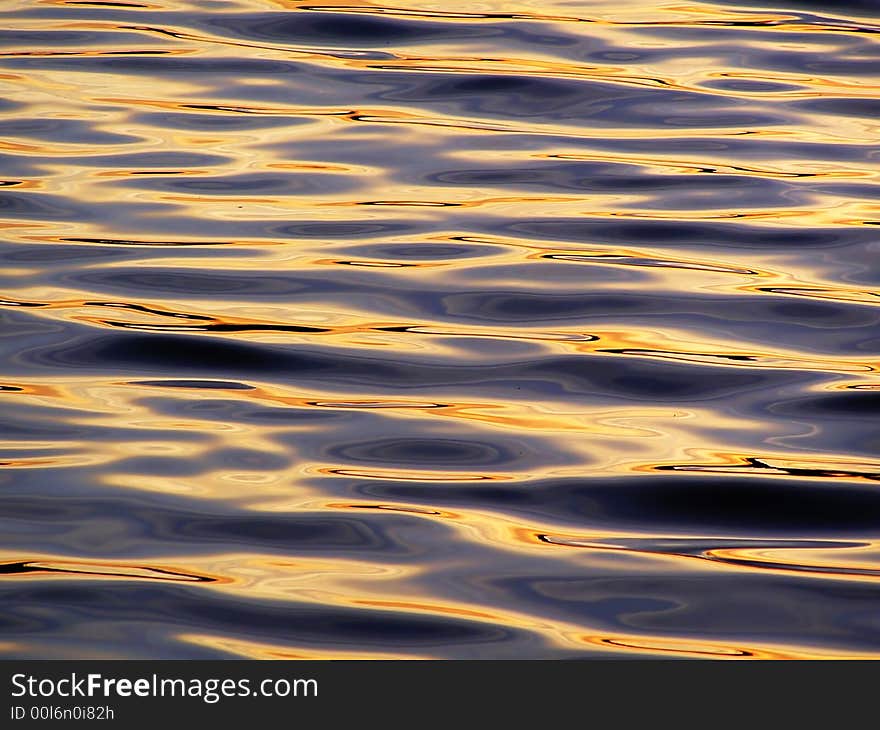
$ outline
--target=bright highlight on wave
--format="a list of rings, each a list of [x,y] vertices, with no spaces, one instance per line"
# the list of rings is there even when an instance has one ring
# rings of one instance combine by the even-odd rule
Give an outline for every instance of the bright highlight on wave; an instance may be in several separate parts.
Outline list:
[[[312,2],[304,0],[149,1],[13,0],[0,7],[0,400],[0,598],[4,608],[0,656],[42,658],[562,658],[595,656],[753,658],[877,657],[880,639],[874,615],[880,570],[880,301],[878,295],[880,15],[872,2],[563,2]]]

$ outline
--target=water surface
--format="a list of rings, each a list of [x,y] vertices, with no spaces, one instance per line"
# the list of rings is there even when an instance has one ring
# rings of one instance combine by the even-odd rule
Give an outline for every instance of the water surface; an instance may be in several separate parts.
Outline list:
[[[880,299],[879,11],[875,1],[693,2],[578,0],[313,4],[310,0],[150,1],[8,0],[0,8],[0,606],[0,655],[36,658],[286,658],[875,657],[880,655]]]

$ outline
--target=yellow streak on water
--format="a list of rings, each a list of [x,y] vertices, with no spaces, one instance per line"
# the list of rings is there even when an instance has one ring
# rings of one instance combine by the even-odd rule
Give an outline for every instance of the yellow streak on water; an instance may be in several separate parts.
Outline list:
[[[415,41],[405,36],[358,54],[318,39],[258,40],[197,26],[187,1],[139,2],[125,22],[87,13],[25,16],[29,10],[87,8],[60,0],[13,0],[3,6],[16,31],[83,33],[86,41],[4,41],[0,93],[22,105],[2,117],[15,123],[0,144],[11,159],[36,165],[6,192],[94,206],[96,215],[4,210],[3,237],[32,257],[4,263],[0,314],[24,317],[42,331],[191,337],[195,341],[271,346],[284,353],[320,352],[475,370],[576,357],[585,373],[602,365],[699,368],[702,377],[793,375],[787,390],[758,403],[723,398],[579,400],[571,389],[499,394],[485,384],[466,388],[444,380],[403,391],[396,383],[279,383],[257,371],[235,390],[221,376],[182,373],[172,388],[153,372],[18,372],[0,376],[0,398],[69,427],[54,438],[7,435],[0,444],[0,465],[12,473],[46,470],[77,498],[79,473],[92,468],[87,496],[185,500],[211,514],[222,506],[250,517],[379,517],[448,531],[448,544],[497,551],[507,559],[551,560],[575,576],[608,576],[625,569],[662,577],[807,577],[821,584],[875,585],[880,574],[880,542],[873,533],[852,538],[853,546],[797,547],[734,544],[726,534],[686,534],[717,546],[689,553],[636,544],[680,539],[663,530],[577,528],[570,520],[512,511],[516,504],[469,501],[469,490],[498,487],[527,493],[543,480],[669,475],[766,477],[771,484],[831,480],[843,490],[877,482],[880,463],[838,439],[820,448],[813,437],[833,434],[836,420],[816,426],[807,415],[768,417],[778,401],[874,391],[880,360],[870,341],[835,348],[837,323],[809,320],[814,336],[775,341],[748,331],[752,309],[735,321],[736,307],[845,305],[853,317],[876,317],[879,299],[844,252],[655,242],[627,234],[618,241],[557,241],[552,233],[479,230],[479,220],[714,223],[716,233],[746,224],[759,235],[854,231],[877,225],[880,208],[864,190],[877,182],[877,120],[797,105],[818,101],[878,98],[876,77],[818,63],[798,69],[752,67],[715,48],[713,34],[749,22],[742,46],[754,54],[813,52],[836,57],[877,30],[875,20],[825,9],[816,20],[798,11],[645,0],[623,3],[407,1],[398,7],[357,0],[323,6],[306,0],[235,0],[224,13],[285,11],[299,18],[331,13],[478,29],[502,22],[618,51],[600,61],[537,43],[510,46],[491,38]],[[146,536],[141,560],[1,547],[0,564],[28,569],[2,574],[2,582],[184,583],[187,590],[253,601],[286,601],[520,629],[549,646],[573,652],[731,658],[873,658],[875,653],[761,639],[750,641],[638,626],[618,631],[470,591],[468,597],[431,580],[437,565],[380,553],[279,556],[233,542],[211,554],[165,553]],[[295,75],[243,74],[232,91],[203,76],[145,75],[76,63],[155,56],[171,62],[298,62],[314,72],[416,83],[442,73],[458,82],[485,77],[606,85],[621,96],[651,90],[699,95],[724,109],[749,108],[756,95],[717,82],[766,82],[759,107],[779,114],[776,123],[677,125],[630,119],[624,124],[475,111],[451,104],[410,103],[388,91],[358,100],[332,90],[308,96]],[[731,303],[725,326],[695,322],[687,302],[658,318],[611,314],[480,322],[465,302],[405,312],[393,293],[553,292],[557,288],[606,300],[632,295]],[[447,170],[606,166],[640,181],[662,177],[670,186],[698,175],[787,187],[783,199],[673,196],[661,189],[583,189],[429,179],[400,173],[394,147],[435,157],[431,165]],[[385,429],[393,435],[515,444],[517,462],[464,465],[361,458],[323,446],[382,438]],[[440,648],[399,651],[310,645],[174,628],[179,642],[236,656],[260,658],[431,658]],[[352,283],[349,293],[311,291],[281,302],[254,289],[159,290],[100,279],[123,269],[139,282],[222,273],[231,282],[287,277]],[[157,179],[209,183],[234,175],[312,176],[315,190],[199,189],[123,185]],[[311,224],[399,222],[429,231],[326,237],[271,228],[304,220]],[[414,257],[353,248],[379,242],[384,246],[474,246],[474,257]],[[107,141],[34,137],[26,121],[80,122]],[[172,114],[226,122],[244,119],[283,123],[254,129],[177,127]],[[218,417],[197,407],[205,404],[277,414],[278,422]],[[207,157],[151,167],[136,155],[172,151]],[[353,139],[376,146],[375,155],[332,156]],[[423,486],[419,499],[369,490]],[[245,448],[253,459],[228,465],[219,457]],[[349,418],[360,420],[342,440],[331,428]],[[174,232],[173,222],[199,220],[206,228]],[[738,151],[743,142],[768,145],[761,156]],[[432,502],[432,487],[463,493]],[[17,653],[25,642],[2,642],[0,653]],[[166,473],[149,460],[189,467]],[[63,248],[73,263],[50,259]]]
[[[328,660],[405,659],[412,660],[433,658],[428,655],[421,656],[399,653],[358,651],[345,649],[334,650],[311,647],[289,647],[281,645],[242,640],[228,637],[197,633],[182,633],[177,636],[181,641],[218,650],[232,655],[236,658],[268,660]]]

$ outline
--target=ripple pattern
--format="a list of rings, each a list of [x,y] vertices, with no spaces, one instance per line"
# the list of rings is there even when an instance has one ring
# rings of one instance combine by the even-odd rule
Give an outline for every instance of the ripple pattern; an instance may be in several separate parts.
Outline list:
[[[880,266],[880,46],[880,11],[874,0],[634,2],[357,0],[321,6],[308,0],[144,1],[7,0],[0,9],[0,637],[0,655],[22,658],[521,658],[643,657],[880,658]]]

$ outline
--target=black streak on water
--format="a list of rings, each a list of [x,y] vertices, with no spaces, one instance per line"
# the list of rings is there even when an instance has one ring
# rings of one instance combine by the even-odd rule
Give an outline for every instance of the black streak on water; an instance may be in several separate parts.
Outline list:
[[[13,92],[0,101],[0,400],[0,653],[20,657],[410,656],[485,658],[616,656],[877,656],[880,432],[877,171],[877,5],[869,0],[707,3],[672,9],[661,4],[529,3],[529,11],[310,6],[271,11],[262,3],[69,2],[0,8],[0,69]]]

